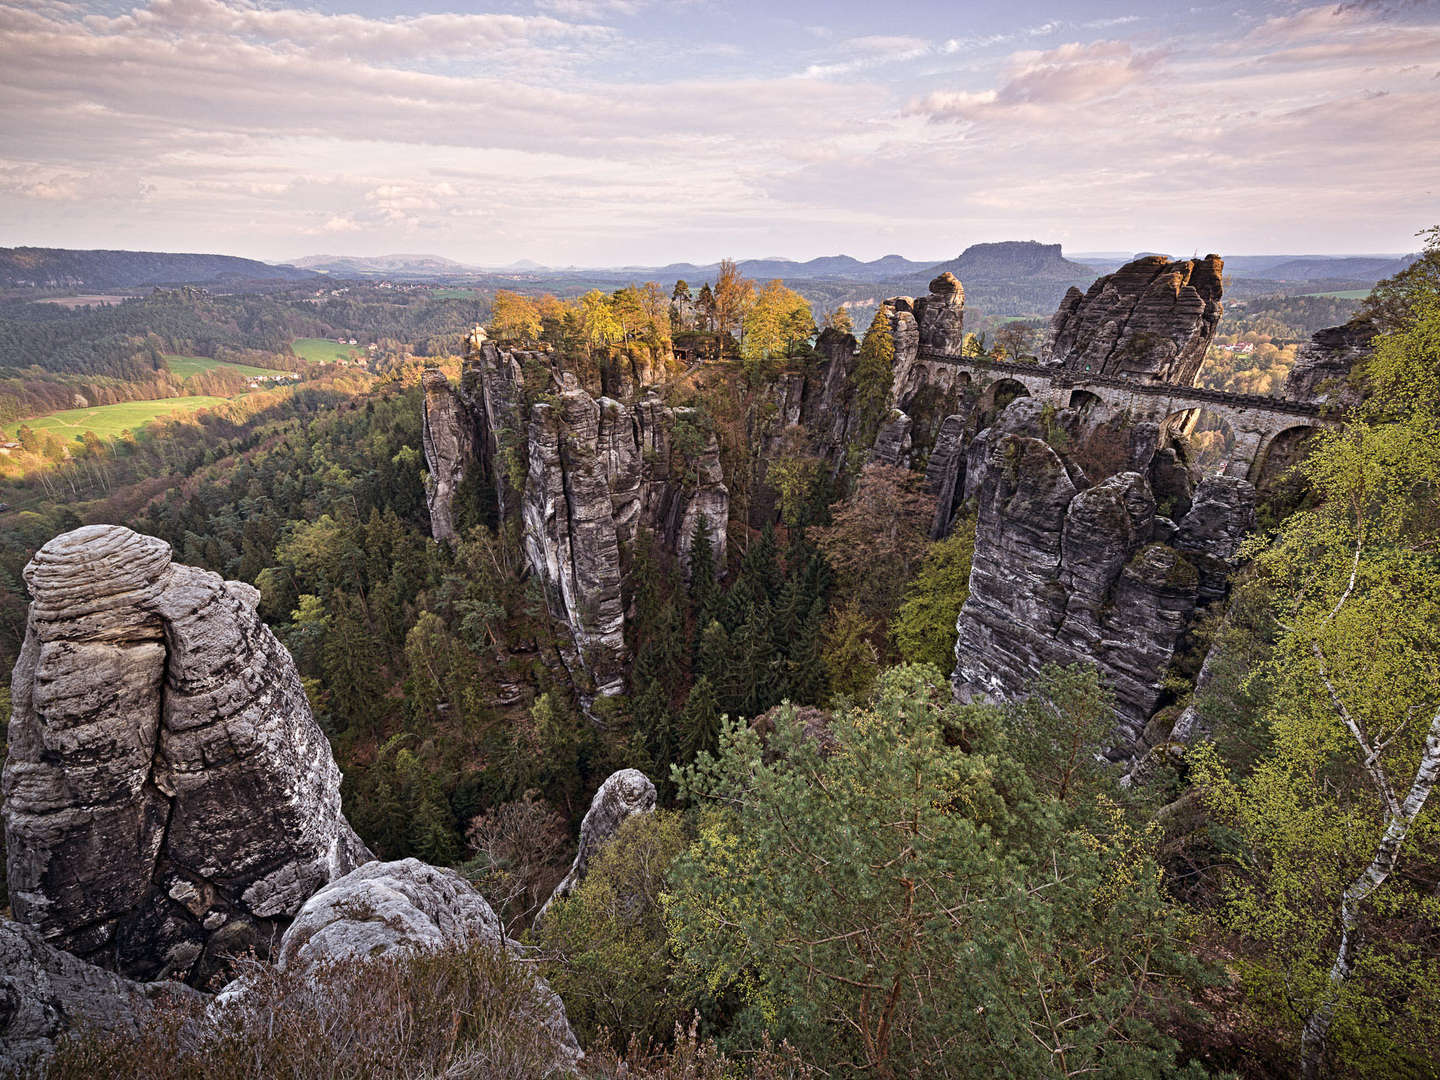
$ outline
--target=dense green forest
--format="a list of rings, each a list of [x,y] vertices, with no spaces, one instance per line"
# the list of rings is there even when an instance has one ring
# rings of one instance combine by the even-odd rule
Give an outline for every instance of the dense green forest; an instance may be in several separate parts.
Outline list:
[[[291,651],[345,776],[345,813],[377,855],[456,865],[480,887],[510,931],[539,946],[540,965],[599,1064],[638,1040],[678,1056],[709,1040],[720,1051],[777,1075],[1194,1077],[1216,1075],[1436,1076],[1440,1029],[1440,818],[1430,792],[1440,753],[1440,291],[1418,271],[1391,289],[1364,410],[1308,457],[1274,528],[1253,540],[1229,610],[1175,675],[1174,704],[1202,710],[1214,740],[1172,753],[1143,783],[1128,787],[1090,752],[1106,736],[1107,702],[1093,670],[1049,668],[1029,699],[1008,705],[955,705],[946,678],[975,535],[971,514],[942,542],[927,541],[929,507],[904,471],[856,465],[828,484],[803,460],[774,527],[731,526],[728,566],[717,566],[702,529],[690,575],[642,535],[624,586],[635,662],[630,693],[585,713],[567,677],[543,596],[477,480],[460,496],[463,537],[452,547],[431,542],[422,481],[422,396],[413,366],[307,386],[236,415],[165,426],[75,455],[56,498],[33,476],[0,489],[12,510],[0,535],[0,663],[10,666],[25,632],[21,568],[43,541],[84,521],[116,521],[169,541],[178,559],[260,587],[261,613]],[[140,379],[154,350],[285,349],[293,336],[342,328],[444,353],[477,313],[474,302],[354,291],[320,301],[167,293],[96,313],[0,319],[0,344],[27,364]],[[661,812],[628,823],[576,892],[536,929],[530,919],[569,859],[574,829],[599,781],[621,766],[642,767],[661,789]],[[745,476],[743,417],[787,364],[804,364],[808,347],[778,338],[774,349],[687,398],[720,436],[728,475]],[[535,332],[586,337],[630,303],[597,295],[557,314],[533,310]],[[1334,305],[1285,302],[1245,317],[1306,321]],[[1194,660],[1214,641],[1224,646],[1212,678],[1197,692]],[[78,368],[80,342],[113,342],[115,351]],[[508,314],[528,326],[532,309],[517,302]]]

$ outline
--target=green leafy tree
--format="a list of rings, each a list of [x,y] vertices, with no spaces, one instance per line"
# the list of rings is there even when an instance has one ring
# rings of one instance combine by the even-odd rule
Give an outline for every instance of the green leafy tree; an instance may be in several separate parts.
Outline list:
[[[834,1075],[969,1077],[994,1075],[1119,1077],[1178,1075],[1174,1043],[1158,1027],[1197,973],[1188,960],[1149,848],[1154,837],[1131,830],[1118,812],[1100,815],[1103,824],[1078,828],[1029,786],[1023,770],[1006,756],[997,713],[954,705],[940,672],[924,667],[895,669],[881,680],[873,704],[843,710],[831,722],[828,753],[785,708],[768,740],[744,723],[726,724],[717,756],[703,755],[680,775],[681,793],[699,807],[698,837],[674,865],[666,913],[677,954],[711,994],[736,994],[757,1025],[791,1041],[810,1061]]]
[[[889,397],[894,374],[894,343],[887,308],[878,308],[861,344],[858,360],[853,375],[854,391],[852,408],[853,426],[851,445],[868,451],[889,411]]]
[[[1301,468],[1315,505],[1289,517],[1256,559],[1257,583],[1272,604],[1276,641],[1262,673],[1268,748],[1250,771],[1236,771],[1212,749],[1193,752],[1194,766],[1215,811],[1241,836],[1244,857],[1233,867],[1224,915],[1250,948],[1246,987],[1258,1016],[1289,1019],[1303,1075],[1417,1076],[1433,1068],[1433,1049],[1440,1041],[1440,956],[1419,942],[1436,932],[1440,917],[1430,869],[1440,857],[1434,787],[1440,775],[1440,437],[1440,288],[1411,297],[1409,312],[1380,341],[1367,374],[1373,395],[1356,422],[1323,437]]]
[[[967,597],[975,539],[975,517],[959,517],[950,536],[934,543],[926,550],[918,573],[908,586],[891,628],[896,647],[904,661],[912,663],[928,663],[942,670],[953,669],[958,615]]]

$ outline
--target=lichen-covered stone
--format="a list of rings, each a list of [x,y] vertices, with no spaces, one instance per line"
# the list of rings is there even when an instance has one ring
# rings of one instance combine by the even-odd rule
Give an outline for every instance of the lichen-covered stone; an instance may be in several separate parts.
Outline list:
[[[1352,378],[1352,372],[1373,354],[1373,343],[1378,332],[1374,322],[1365,318],[1357,318],[1344,325],[1322,329],[1313,334],[1310,341],[1298,350],[1295,361],[1287,375],[1282,394],[1288,400],[1332,405],[1342,409],[1356,406],[1362,398],[1361,386]]]
[[[341,815],[338,769],[308,704],[292,659],[256,614],[257,590],[172,561],[168,544],[117,526],[89,526],[58,536],[41,548],[24,572],[32,599],[24,645],[12,679],[13,710],[3,784],[8,879],[15,916],[57,946],[136,978],[206,978],[236,949],[263,948],[315,889],[372,857]]]

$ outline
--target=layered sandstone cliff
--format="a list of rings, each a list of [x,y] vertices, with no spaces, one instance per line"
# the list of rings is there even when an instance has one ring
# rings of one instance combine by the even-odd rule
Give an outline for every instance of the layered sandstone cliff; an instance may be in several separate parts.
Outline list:
[[[1049,338],[1040,358],[1043,363],[1067,366],[1096,375],[1193,385],[1224,308],[1221,303],[1223,262],[1216,254],[1200,259],[1172,261],[1164,255],[1142,257],[1095,281],[1084,294],[1072,286],[1052,320]]]
[[[206,571],[173,563],[168,544],[117,526],[88,526],[57,537],[41,548],[24,572],[33,602],[12,685],[13,712],[3,782],[8,877],[15,917],[61,948],[136,978],[205,979],[236,951],[265,948],[314,890],[372,857],[340,813],[339,770],[311,712],[291,657],[256,614],[257,590]]]

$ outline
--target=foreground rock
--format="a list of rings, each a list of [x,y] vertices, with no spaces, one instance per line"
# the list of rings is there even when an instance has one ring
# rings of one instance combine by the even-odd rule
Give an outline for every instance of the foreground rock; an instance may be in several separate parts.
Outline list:
[[[57,1038],[76,1026],[105,1033],[130,1034],[154,1011],[157,1001],[184,994],[186,988],[173,983],[142,985],[108,972],[46,943],[38,932],[8,920],[0,919],[0,1073],[7,1073],[50,1053]]]
[[[306,974],[331,961],[375,959],[398,950],[440,949],[480,942],[514,953],[520,963],[525,949],[506,937],[490,905],[471,885],[452,870],[437,868],[411,858],[394,862],[371,862],[328,884],[307,901],[281,939],[276,964],[284,972]],[[536,977],[538,1013],[526,1019],[545,1031],[555,1047],[554,1072],[570,1068],[582,1055],[561,1001],[543,980]],[[246,980],[237,980],[216,999],[223,1006],[243,1000],[248,988]]]
[[[117,526],[88,526],[47,542],[24,571],[32,599],[24,644],[12,681],[13,710],[3,784],[8,879],[15,916],[53,945],[141,980],[170,977],[202,982],[225,965],[228,954],[252,948],[262,953],[313,891],[371,858],[340,812],[340,771],[311,712],[291,657],[255,613],[258,591],[203,570],[173,563],[167,543]]]
[[[1043,363],[1069,366],[1091,374],[1193,385],[1224,308],[1221,303],[1223,262],[1218,255],[1173,262],[1164,255],[1142,257],[1095,281],[1085,293],[1072,286],[1053,319],[1048,342],[1040,357]]]
[[[598,789],[582,821],[577,853],[570,869],[537,915],[537,923],[556,900],[570,895],[584,879],[590,863],[613,838],[625,821],[634,815],[653,812],[658,795],[653,784],[645,774],[635,769],[624,769],[613,773]]]

